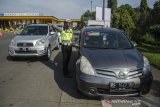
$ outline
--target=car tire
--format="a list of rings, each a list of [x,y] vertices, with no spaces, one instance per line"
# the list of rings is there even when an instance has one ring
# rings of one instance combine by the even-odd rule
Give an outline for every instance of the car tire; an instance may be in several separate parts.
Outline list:
[[[9,54],[8,58],[9,60],[14,61],[16,60],[16,57],[10,56]]]
[[[51,56],[51,49],[50,45],[47,49],[46,55],[44,57],[45,60],[50,60]]]
[[[75,74],[74,78],[76,86],[76,91],[81,94],[82,93],[79,88],[78,85],[77,75],[75,71],[74,76]]]
[[[139,93],[138,96],[141,97],[147,96],[147,95],[150,91],[150,87],[152,86],[148,86],[144,88],[143,86],[142,89]]]

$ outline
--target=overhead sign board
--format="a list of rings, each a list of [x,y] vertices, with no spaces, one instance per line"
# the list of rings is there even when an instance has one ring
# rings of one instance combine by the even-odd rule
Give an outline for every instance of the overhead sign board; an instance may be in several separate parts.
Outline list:
[[[102,7],[96,7],[96,20],[102,20]]]
[[[0,13],[0,16],[4,16],[4,13]]]
[[[42,14],[38,13],[0,13],[0,16],[40,16]]]

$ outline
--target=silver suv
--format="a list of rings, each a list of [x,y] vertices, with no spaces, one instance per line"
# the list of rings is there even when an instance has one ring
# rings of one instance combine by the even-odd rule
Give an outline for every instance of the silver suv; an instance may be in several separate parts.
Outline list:
[[[44,56],[45,59],[50,59],[51,53],[51,51],[55,48],[59,49],[58,35],[54,28],[51,26],[47,24],[31,24],[33,25],[29,25],[24,28],[21,33],[12,39],[9,45],[9,50],[8,48],[9,54],[9,56],[13,57],[11,58],[18,57],[23,56],[21,57],[28,56]]]

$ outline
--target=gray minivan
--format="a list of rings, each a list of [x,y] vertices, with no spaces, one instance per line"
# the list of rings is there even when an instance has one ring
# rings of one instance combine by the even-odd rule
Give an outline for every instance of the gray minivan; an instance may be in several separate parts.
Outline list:
[[[129,39],[125,36],[123,32],[117,29],[112,28],[102,27],[94,26],[96,27],[87,27],[82,29],[80,36],[79,44],[74,44],[74,46],[78,48],[79,57],[76,63],[76,81],[78,90],[79,90],[85,94],[91,96],[102,96],[106,95],[111,96],[132,96],[146,94],[150,91],[151,85],[153,79],[148,59],[139,52],[134,46]]]

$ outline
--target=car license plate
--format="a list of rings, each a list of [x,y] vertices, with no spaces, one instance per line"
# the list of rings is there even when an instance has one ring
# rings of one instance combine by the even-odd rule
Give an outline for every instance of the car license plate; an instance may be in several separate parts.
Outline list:
[[[30,49],[28,48],[20,48],[20,51],[28,51]]]
[[[112,82],[111,84],[110,82],[110,90],[118,90],[129,89],[133,88],[134,84],[133,82],[123,83],[116,83]]]

